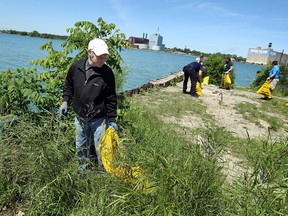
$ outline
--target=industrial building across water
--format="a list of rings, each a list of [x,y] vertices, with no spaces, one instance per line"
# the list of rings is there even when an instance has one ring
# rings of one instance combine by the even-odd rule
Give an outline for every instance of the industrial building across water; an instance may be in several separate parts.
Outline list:
[[[133,48],[142,49],[148,49],[158,51],[163,51],[165,48],[165,44],[163,44],[163,38],[159,33],[155,33],[151,35],[149,39],[147,39],[147,34],[143,33],[143,37],[142,38],[136,37],[129,37],[128,41],[131,45]]]
[[[270,42],[267,48],[255,47],[257,48],[249,48],[248,53],[246,60],[247,63],[265,65],[275,60],[278,61],[279,64],[284,64],[282,65],[288,66],[288,55],[284,53],[284,50],[281,52],[274,51],[272,48],[272,43]]]
[[[269,43],[267,48],[255,47],[257,48],[249,48],[248,53],[246,60],[247,63],[253,64],[266,65],[271,62],[275,60],[277,60],[279,64],[283,64],[288,67],[288,55],[284,53],[284,49],[282,52],[274,51],[272,48],[272,43]],[[165,44],[163,44],[163,38],[159,33],[155,33],[151,35],[149,39],[147,37],[147,33],[143,33],[143,37],[142,38],[130,36],[128,40],[132,47],[138,49],[148,49],[158,51],[163,51],[165,48]]]

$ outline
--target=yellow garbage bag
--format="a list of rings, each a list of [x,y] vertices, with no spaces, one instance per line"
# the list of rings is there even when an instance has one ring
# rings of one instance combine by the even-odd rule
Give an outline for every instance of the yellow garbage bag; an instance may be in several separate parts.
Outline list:
[[[103,135],[98,147],[98,151],[99,151],[101,157],[102,163],[106,171],[110,174],[115,171],[115,167],[114,167],[112,162],[113,158],[114,151],[117,149],[117,146],[120,141],[118,134],[114,129],[114,128],[110,126],[105,132]]]
[[[224,73],[224,87],[225,89],[229,88],[232,82],[231,83],[231,79],[228,73]]]
[[[259,94],[263,95],[263,96],[268,98],[272,98],[271,85],[268,78],[267,80],[266,78],[266,80],[262,86],[260,87],[256,93]]]
[[[202,84],[207,85],[208,85],[209,81],[209,76],[207,76],[203,78]]]
[[[126,164],[121,162],[116,165],[114,165],[113,159],[118,150],[119,144],[120,144],[120,140],[118,134],[111,125],[105,132],[102,137],[100,142],[98,148],[104,169],[106,170],[106,172],[113,176],[115,176],[121,178],[125,183],[129,183],[135,185],[137,189],[141,189],[144,190],[148,189],[150,184],[149,183],[144,174],[143,170],[137,165],[130,167]]]
[[[197,81],[196,86],[196,93],[198,97],[202,96],[202,90],[201,83]]]

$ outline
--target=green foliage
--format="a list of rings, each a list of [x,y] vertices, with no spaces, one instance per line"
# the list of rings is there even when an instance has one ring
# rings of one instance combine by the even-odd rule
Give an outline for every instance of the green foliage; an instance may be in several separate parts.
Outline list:
[[[108,62],[113,66],[117,75],[124,75],[125,71],[120,67],[121,59],[117,51],[125,47],[125,43],[108,30],[115,29],[113,24],[108,25],[100,19],[100,28],[88,22],[76,22],[76,28],[67,30],[72,32],[63,46],[63,50],[59,52],[54,50],[51,41],[41,46],[50,53],[46,58],[32,61],[32,63],[43,68],[41,72],[32,67],[28,70],[18,69],[14,72],[7,71],[0,74],[1,114],[8,118],[1,118],[0,173],[0,215],[17,215],[20,209],[26,215],[161,215],[288,215],[287,189],[288,185],[287,172],[288,156],[287,139],[272,142],[269,138],[262,142],[249,138],[245,140],[233,136],[223,127],[211,126],[199,127],[196,119],[187,118],[183,121],[177,121],[192,113],[196,114],[205,123],[213,120],[201,102],[181,98],[180,93],[162,92],[157,96],[149,95],[149,101],[145,93],[135,102],[123,96],[118,97],[120,109],[118,111],[121,133],[121,146],[125,151],[121,157],[126,164],[138,164],[143,170],[152,187],[149,193],[138,190],[133,186],[111,176],[100,174],[95,170],[86,174],[77,174],[77,160],[75,153],[73,122],[68,119],[60,120],[54,117],[53,111],[59,100],[64,79],[70,64],[86,55],[88,41],[96,35],[105,37],[110,46],[111,58]],[[227,147],[232,148],[248,160],[248,167],[243,175],[233,177],[233,183],[229,184],[224,180],[222,154]],[[216,82],[221,76],[224,64],[224,60],[215,54],[205,65],[211,75],[220,75],[210,80]],[[287,110],[277,108],[282,102],[263,103],[261,108],[265,111],[270,110],[283,116],[287,115]],[[238,110],[251,114],[248,118],[268,118],[255,112],[255,106],[242,104]],[[39,109],[43,113],[31,111],[31,106]],[[21,115],[21,118],[15,118],[7,113]],[[247,165],[245,160],[240,166]],[[275,128],[283,126],[274,124]],[[272,122],[278,119],[273,117]],[[175,122],[170,120],[175,117]],[[102,33],[100,29],[106,29]]]
[[[220,85],[221,83],[222,75],[224,68],[225,63],[225,59],[219,54],[211,54],[204,62],[204,67],[205,65],[203,77],[208,76],[209,76],[209,84]],[[235,74],[233,69],[232,73],[230,73],[230,77],[233,85],[235,78]]]
[[[280,73],[279,78],[280,76],[278,84],[276,86],[275,90],[272,92],[275,93],[281,96],[288,96],[288,67],[284,67],[283,65],[280,65]]]
[[[73,122],[65,120],[61,121],[55,118],[53,114],[48,112],[43,115],[39,113],[31,113],[21,116],[21,119],[11,120],[9,124],[4,124],[1,136],[0,155],[0,213],[4,215],[7,211],[16,216],[20,209],[26,215],[165,215],[288,215],[287,202],[287,138],[279,141],[264,141],[247,138],[241,139],[228,132],[226,128],[213,125],[209,126],[198,127],[197,119],[186,118],[186,121],[176,121],[195,112],[203,122],[213,121],[213,117],[209,115],[199,100],[183,100],[181,92],[174,93],[161,91],[157,98],[154,94],[141,95],[135,102],[137,96],[130,98],[121,98],[121,107],[126,108],[118,111],[121,118],[121,133],[121,144],[120,148],[126,151],[120,156],[125,164],[136,164],[141,167],[152,186],[148,192],[137,190],[134,185],[126,184],[121,180],[105,174],[101,175],[94,170],[86,174],[77,174],[77,157],[75,153]],[[244,159],[240,164],[235,164],[235,174],[239,167],[243,167],[231,181],[226,181],[223,166],[228,163],[222,154],[228,155],[231,160],[235,152],[248,160],[249,167]],[[232,148],[233,154],[229,153]],[[175,117],[175,121],[170,120]]]
[[[51,41],[42,45],[40,49],[48,51],[48,56],[42,59],[32,60],[30,64],[43,68],[40,72],[36,68],[32,67],[27,70],[23,69],[16,69],[16,71],[6,71],[0,73],[0,87],[1,95],[0,99],[1,115],[14,114],[19,115],[37,110],[46,110],[54,112],[61,101],[61,95],[65,77],[71,64],[75,61],[87,56],[87,46],[90,40],[94,38],[101,38],[105,40],[109,48],[110,56],[106,63],[114,69],[117,82],[117,86],[119,89],[124,82],[127,69],[122,69],[121,64],[123,60],[118,52],[131,46],[125,40],[125,35],[115,28],[115,24],[107,24],[102,18],[98,18],[98,27],[92,23],[87,21],[83,21],[75,23],[75,28],[68,28],[66,32],[71,33],[62,44],[63,49],[60,51],[55,50]]]
[[[172,86],[176,86],[177,83],[175,79],[174,79],[170,81],[169,80],[169,85]]]
[[[43,192],[44,195],[48,184],[55,179],[59,178],[63,175],[68,175],[66,170],[70,167],[76,165],[72,159],[74,158],[74,146],[71,145],[73,137],[73,130],[70,130],[72,124],[68,122],[67,123],[61,122],[54,118],[51,114],[46,116],[40,115],[30,115],[22,115],[21,119],[12,121],[4,126],[0,148],[0,204],[0,210],[4,207],[14,207],[13,205],[22,203],[25,207],[27,198],[32,202],[29,197],[35,198]],[[69,191],[65,191],[62,195],[69,193]],[[57,198],[58,200],[61,196]]]
[[[237,54],[222,54],[218,52],[219,53],[204,53],[200,51],[195,50],[191,50],[188,48],[183,48],[185,49],[175,47],[173,48],[167,48],[166,47],[165,52],[170,52],[168,53],[175,52],[183,52],[183,53],[195,56],[199,56],[202,55],[206,57],[206,58],[210,58],[211,55],[218,55],[222,56],[223,59],[227,59],[225,58],[229,57],[232,59],[232,58],[236,61],[243,62],[247,61],[245,60],[247,59],[240,56],[235,55]]]
[[[99,175],[94,171],[86,175],[77,175],[77,159],[75,155],[73,142],[74,136],[73,123],[56,120],[52,114],[47,116],[34,115],[33,120],[27,115],[7,126],[3,135],[4,143],[0,147],[0,210],[4,207],[17,213],[18,208],[27,215],[138,215],[164,215],[169,214],[188,215],[192,212],[197,215],[209,215],[219,212],[219,203],[221,195],[221,175],[220,170],[216,162],[217,154],[212,154],[202,157],[202,148],[192,142],[188,143],[182,138],[168,125],[163,128],[162,122],[153,113],[134,106],[134,108],[129,110],[126,117],[127,121],[133,121],[133,127],[128,127],[123,130],[125,137],[122,141],[122,145],[128,150],[124,160],[130,163],[137,163],[144,170],[147,177],[153,186],[151,193],[147,193],[137,190],[130,185],[125,184],[120,180],[107,175]],[[220,132],[209,130],[209,137],[215,141],[212,147],[216,150]],[[166,130],[158,130],[160,127]]]
[[[287,176],[288,152],[287,153],[288,142],[287,138],[276,142],[269,139],[269,136],[267,140],[248,140],[242,143],[246,148],[246,155],[250,165],[251,169],[249,169],[241,176],[237,182],[235,180],[233,187],[226,188],[226,194],[230,201],[227,200],[227,209],[229,208],[230,215],[288,215],[288,203],[287,196],[288,180]],[[237,202],[231,202],[231,200],[237,200]]]
[[[251,87],[254,88],[259,88],[266,80],[272,68],[272,64],[270,63],[266,65],[267,66],[263,68],[261,72],[260,70],[258,74],[257,72],[257,76],[255,80],[251,83]]]

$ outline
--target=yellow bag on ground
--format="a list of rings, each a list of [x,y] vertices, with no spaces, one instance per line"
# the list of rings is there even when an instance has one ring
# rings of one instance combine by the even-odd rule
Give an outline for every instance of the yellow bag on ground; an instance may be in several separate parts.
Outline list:
[[[202,92],[201,83],[197,81],[196,86],[196,93],[198,97],[202,96]]]
[[[224,73],[224,87],[225,89],[229,88],[232,82],[231,81],[230,77],[228,73]]]
[[[150,185],[144,174],[143,170],[137,165],[132,166],[134,167],[129,167],[127,164],[123,163],[117,163],[117,166],[114,165],[113,161],[115,153],[117,153],[118,149],[118,145],[120,144],[120,140],[118,134],[111,125],[105,132],[99,144],[98,148],[101,158],[103,166],[107,173],[111,174],[110,175],[118,177],[124,180],[125,183],[129,183],[134,185],[138,189],[144,190],[148,189],[149,185]]]
[[[269,81],[269,79],[266,79],[265,83],[260,87],[256,93],[259,94],[263,95],[263,96],[268,98],[272,98],[271,85]]]
[[[207,76],[203,78],[202,84],[207,85],[208,85],[209,81],[209,76]]]

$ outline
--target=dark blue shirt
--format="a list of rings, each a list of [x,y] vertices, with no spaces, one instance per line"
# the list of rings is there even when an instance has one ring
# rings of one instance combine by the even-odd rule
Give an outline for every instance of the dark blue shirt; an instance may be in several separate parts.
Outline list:
[[[191,62],[193,63],[189,63],[187,66],[192,68],[197,72],[199,72],[199,70],[203,70],[203,65],[197,62]]]

